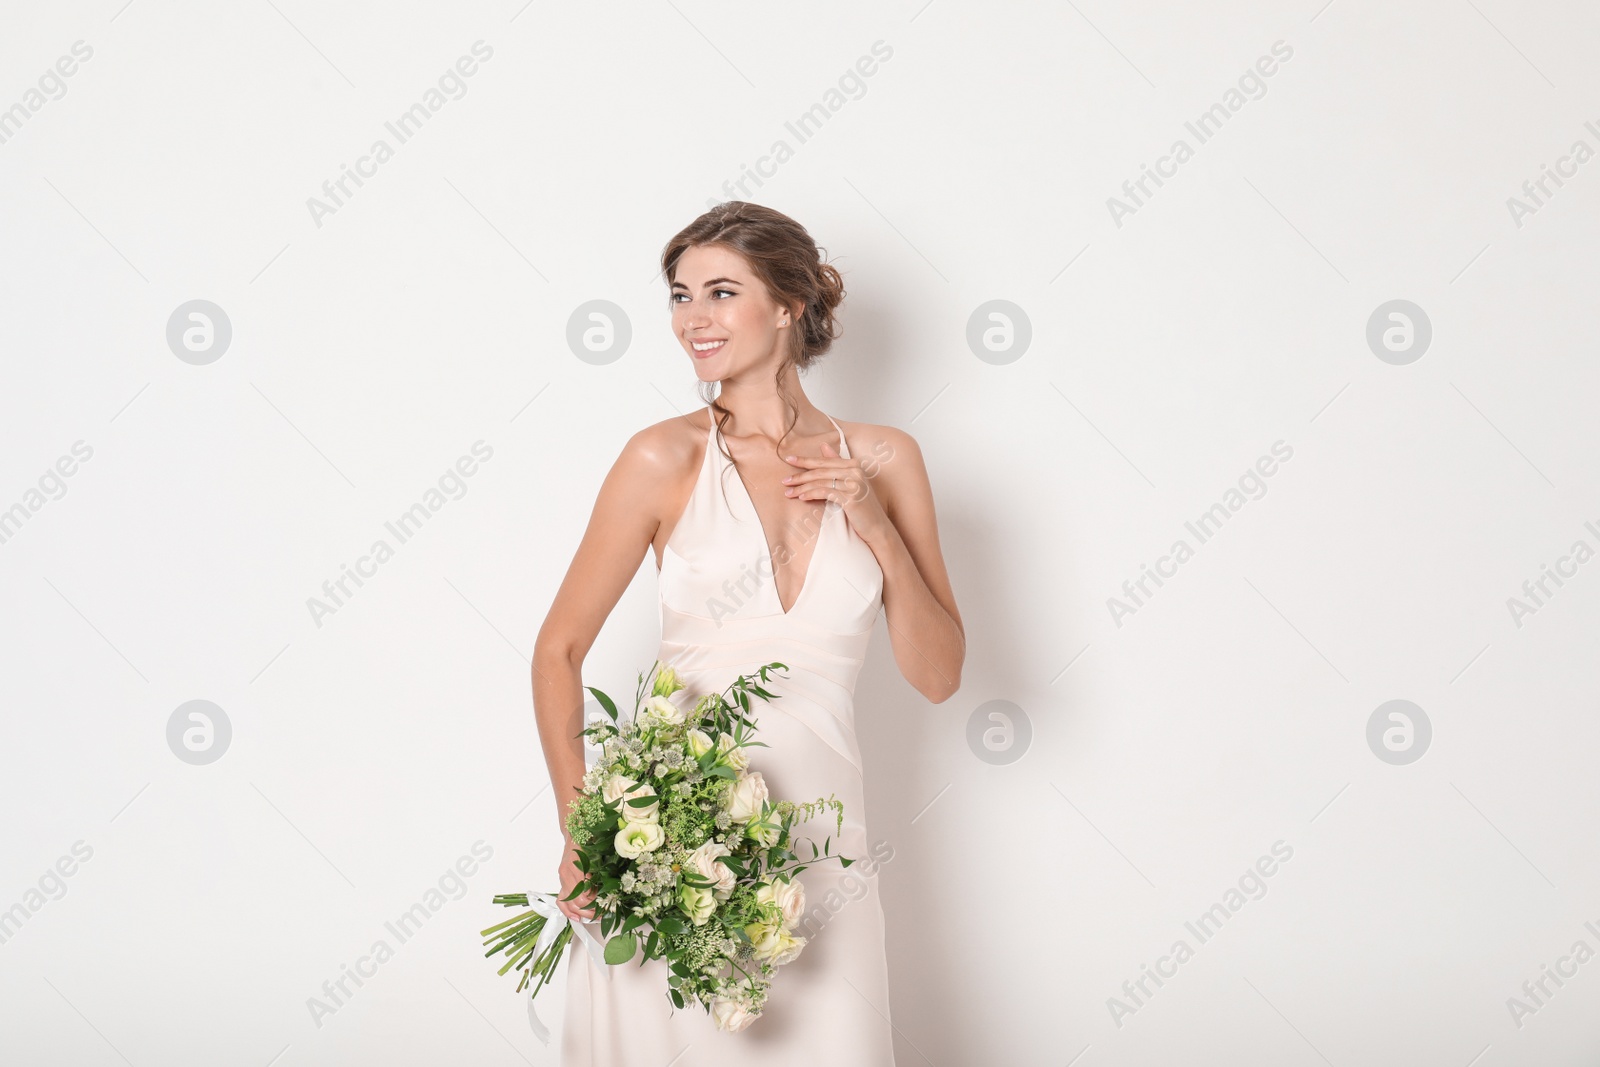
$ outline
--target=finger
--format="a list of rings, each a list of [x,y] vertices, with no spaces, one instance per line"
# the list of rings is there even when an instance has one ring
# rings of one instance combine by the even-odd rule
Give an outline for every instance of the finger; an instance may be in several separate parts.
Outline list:
[[[849,475],[825,470],[798,477],[785,492],[800,500],[841,499],[858,499],[858,494],[853,487],[855,483]]]
[[[831,487],[833,480],[837,479],[842,485],[848,481],[855,469],[847,461],[837,466],[813,468],[789,475],[782,479],[782,484],[792,488],[802,485],[819,483]]]
[[[809,487],[796,493],[793,499],[811,502],[825,502],[832,501],[838,503],[847,498],[843,486],[836,490],[825,484],[817,487]]]
[[[804,457],[792,455],[785,456],[785,461],[795,466],[806,467],[814,467],[838,464],[841,460],[838,454],[815,457]]]

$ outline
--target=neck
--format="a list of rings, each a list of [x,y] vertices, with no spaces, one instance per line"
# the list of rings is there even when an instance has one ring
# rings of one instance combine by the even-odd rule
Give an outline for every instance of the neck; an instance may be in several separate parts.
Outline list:
[[[733,414],[725,430],[735,436],[763,436],[775,442],[787,434],[791,437],[833,432],[831,421],[809,400],[800,384],[794,365],[790,363],[783,369],[781,386],[770,373],[732,377],[722,380],[717,402]],[[795,425],[789,429],[790,405],[795,409]]]

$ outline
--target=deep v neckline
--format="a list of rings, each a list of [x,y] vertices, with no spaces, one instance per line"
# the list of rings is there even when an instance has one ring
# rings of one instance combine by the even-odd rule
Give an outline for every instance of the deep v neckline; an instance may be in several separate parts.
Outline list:
[[[783,608],[772,551],[771,542],[756,505],[737,466],[731,464],[718,448],[720,481],[720,466],[733,466],[734,479],[738,484],[754,521],[763,546],[768,568],[766,581],[782,616],[789,616],[799,607],[810,586],[810,580],[815,570],[818,556],[822,552],[831,514],[830,509],[838,506],[831,500],[824,501],[815,542],[794,601],[787,610]],[[841,458],[849,458],[844,432],[831,417],[825,415],[838,433],[839,441],[838,451]],[[708,434],[707,449],[715,448],[715,420]]]

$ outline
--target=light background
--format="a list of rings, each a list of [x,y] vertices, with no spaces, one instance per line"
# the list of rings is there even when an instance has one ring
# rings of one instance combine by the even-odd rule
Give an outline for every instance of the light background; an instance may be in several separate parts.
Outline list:
[[[881,620],[857,692],[872,833],[895,849],[883,870],[898,1064],[1579,1065],[1600,1054],[1600,962],[1588,961],[1518,1026],[1507,1001],[1600,925],[1595,641],[1600,565],[1590,559],[1519,625],[1507,602],[1600,526],[1593,317],[1600,164],[1589,162],[1518,224],[1507,202],[1581,141],[1600,147],[1599,13],[1583,3],[869,3],[764,7],[727,3],[107,3],[5,7],[0,108],[11,108],[80,39],[94,54],[1,145],[0,507],[27,513],[0,547],[4,732],[0,909],[19,904],[76,841],[93,852],[0,947],[1,1059],[18,1064],[555,1064],[477,944],[495,893],[551,887],[559,841],[529,701],[527,656],[604,474],[629,434],[698,404],[654,271],[661,245],[714,199],[753,198],[802,220],[846,275],[845,336],[804,384],[824,412],[907,429],[925,451],[969,648],[960,693],[930,706],[896,674]],[[480,840],[494,856],[334,1015],[315,1025],[306,1004]],[[306,605],[480,439],[494,455],[349,601],[317,625]],[[494,54],[395,156],[319,226],[306,205],[480,39]],[[1280,440],[1293,455],[1136,613],[1118,620],[1107,606]],[[586,681],[622,693],[659,637],[648,559],[589,656]],[[167,747],[168,718],[194,698],[223,707],[233,736],[222,759],[192,767]],[[1394,766],[1368,748],[1367,721],[1390,699],[1415,701],[1433,727],[1423,758]],[[214,363],[182,362],[165,340],[173,310],[201,298],[224,309],[233,340]],[[591,299],[621,307],[633,341],[604,366],[581,360],[567,343],[569,317]],[[968,721],[990,700],[1013,701],[1032,727],[1022,758],[996,766],[968,746]],[[1432,344],[1408,364],[1378,358],[1367,321],[1391,300],[1413,301],[1431,322]],[[1293,854],[1205,945],[1185,930],[1280,840]],[[990,363],[967,344],[969,321],[992,299],[1021,308],[1032,342]],[[1293,52],[1204,145],[1186,127],[1282,42]],[[1119,225],[1107,204],[1182,137],[1195,154]],[[1195,954],[1119,1025],[1108,1003],[1182,937]],[[35,512],[27,495],[78,440],[93,452]],[[838,108],[803,145],[784,126],[842,85]],[[725,189],[782,138],[795,153],[758,185]],[[880,40],[893,54],[857,84],[845,76]],[[562,986],[540,999],[559,1020]]]

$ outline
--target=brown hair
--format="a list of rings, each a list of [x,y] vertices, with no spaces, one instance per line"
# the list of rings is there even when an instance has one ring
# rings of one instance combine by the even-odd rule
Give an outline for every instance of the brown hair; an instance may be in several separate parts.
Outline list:
[[[789,216],[765,206],[743,201],[729,201],[709,209],[680,231],[666,244],[661,256],[662,273],[670,292],[679,260],[690,247],[719,244],[740,254],[774,300],[785,306],[801,308],[774,378],[791,416],[777,449],[798,420],[798,411],[782,388],[783,372],[790,363],[799,371],[807,368],[828,351],[841,330],[834,313],[846,295],[841,274],[833,265],[822,262],[820,249],[805,228]],[[713,394],[716,383],[700,382],[701,399],[717,413],[714,418],[721,448],[721,431],[731,414]],[[732,455],[723,447],[724,454],[736,468]]]

